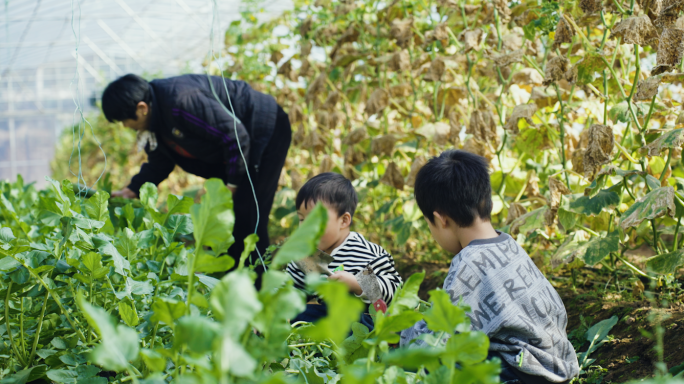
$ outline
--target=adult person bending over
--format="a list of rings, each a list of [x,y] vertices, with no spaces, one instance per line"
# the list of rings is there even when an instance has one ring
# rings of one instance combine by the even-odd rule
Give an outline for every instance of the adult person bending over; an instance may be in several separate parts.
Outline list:
[[[238,261],[244,247],[244,238],[253,233],[257,222],[257,210],[247,171],[253,182],[260,217],[256,232],[259,237],[257,248],[262,255],[269,244],[267,225],[279,178],[291,141],[291,129],[288,117],[272,96],[255,91],[246,82],[225,80],[229,97],[221,77],[201,75],[188,75],[148,81],[134,74],[128,74],[110,83],[102,95],[102,109],[109,122],[117,121],[138,132],[138,148],[144,148],[149,158],[127,187],[112,193],[113,197],[137,198],[142,185],[147,181],[157,185],[167,178],[177,164],[187,172],[201,177],[222,179],[233,193],[235,219],[234,232],[235,242],[227,252]],[[252,254],[251,263],[257,263],[258,257]],[[218,95],[220,102],[215,99],[214,92]]]

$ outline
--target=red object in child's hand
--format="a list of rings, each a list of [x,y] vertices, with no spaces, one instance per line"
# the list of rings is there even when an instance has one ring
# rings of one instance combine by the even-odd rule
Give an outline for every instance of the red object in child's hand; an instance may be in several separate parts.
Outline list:
[[[378,299],[373,305],[376,312],[381,312],[386,313],[387,309],[387,304],[382,299]]]

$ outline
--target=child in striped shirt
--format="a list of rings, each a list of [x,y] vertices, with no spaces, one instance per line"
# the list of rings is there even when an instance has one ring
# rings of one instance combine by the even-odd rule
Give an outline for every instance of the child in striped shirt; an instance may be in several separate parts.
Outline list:
[[[343,283],[348,286],[350,292],[361,298],[369,306],[370,300],[365,295],[355,275],[359,274],[369,266],[375,275],[384,301],[389,304],[402,280],[395,268],[395,264],[391,255],[379,245],[369,242],[360,234],[349,229],[359,199],[350,181],[341,175],[334,173],[322,173],[307,181],[297,194],[296,200],[297,212],[301,223],[314,208],[317,202],[321,202],[328,212],[328,221],[325,232],[319,241],[318,249],[330,255],[334,259],[327,268],[332,271],[341,266],[341,270],[334,272],[329,278]],[[327,315],[326,306],[313,295],[309,295],[309,300],[305,311],[291,322],[304,321],[313,322]],[[287,271],[292,277],[297,288],[306,292],[305,274],[294,262],[287,265]],[[360,321],[372,330],[372,320],[365,312]]]

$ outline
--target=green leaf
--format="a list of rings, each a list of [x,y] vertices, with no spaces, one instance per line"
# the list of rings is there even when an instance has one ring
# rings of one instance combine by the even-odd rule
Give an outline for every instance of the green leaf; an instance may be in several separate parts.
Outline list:
[[[341,348],[343,352],[344,359],[347,363],[351,363],[355,360],[351,358],[356,355],[355,351],[358,351],[363,345],[363,341],[369,336],[369,331],[367,327],[360,323],[356,322],[352,324],[352,335],[346,338],[341,345]]]
[[[631,115],[629,111],[629,107],[628,102],[624,101],[617,104],[612,107],[608,112],[608,117],[612,120],[614,124],[621,122],[625,123],[631,121]],[[635,113],[636,111],[636,105],[635,107]]]
[[[234,220],[232,194],[221,180],[217,179],[210,179],[205,182],[206,194],[202,196],[201,204],[194,204],[191,209],[191,214],[194,230],[194,235],[196,242],[196,247],[208,246],[212,248],[216,254],[224,253],[234,241],[232,234],[233,230]]]
[[[318,243],[324,232],[328,221],[327,212],[326,208],[319,202],[300,226],[289,238],[285,244],[281,247],[272,262],[271,268],[278,268],[294,261],[300,260],[316,253]]]
[[[140,201],[145,208],[151,208],[156,210],[158,197],[158,191],[157,186],[149,182],[145,182],[140,189],[139,198]]]
[[[590,342],[590,347],[587,352],[581,353],[580,364],[588,356],[605,342],[611,329],[617,324],[618,320],[618,316],[613,316],[610,318],[602,321],[596,324],[587,330],[586,335],[586,340]]]
[[[120,316],[125,323],[130,326],[133,327],[137,326],[139,322],[138,316],[135,307],[133,307],[123,301],[120,301],[118,307]]]
[[[144,348],[140,350],[143,361],[151,372],[162,372],[166,369],[167,361],[163,355],[156,351]]]
[[[9,256],[2,259],[0,259],[0,271],[10,271],[15,269],[21,265],[19,262],[18,262],[13,258]]]
[[[432,303],[432,307],[424,313],[424,317],[429,329],[436,332],[443,331],[450,334],[455,332],[457,326],[465,322],[467,317],[463,309],[453,304],[448,293],[442,290],[433,290],[429,292],[430,296],[430,300]]]
[[[185,345],[190,351],[201,354],[211,351],[221,329],[218,324],[205,317],[199,316],[184,316],[178,320],[174,332],[174,346],[178,348]]]
[[[22,370],[14,374],[6,376],[1,380],[0,379],[0,384],[26,384],[32,376],[32,371],[39,367],[33,367],[26,369]],[[44,368],[46,366],[40,366]]]
[[[408,369],[415,370],[425,367],[430,371],[434,371],[439,368],[439,359],[443,352],[443,348],[401,348],[392,351],[382,356],[382,362],[389,365],[398,366]]]
[[[254,234],[251,234],[244,239],[244,249],[241,255],[239,264],[238,268],[241,269],[245,264],[247,257],[256,249],[256,245],[259,239],[258,235]]]
[[[235,263],[234,259],[230,256],[225,256],[215,257],[206,252],[200,251],[199,255],[196,257],[195,266],[195,272],[208,273],[224,272],[228,270],[233,267]]]
[[[86,200],[85,205],[85,210],[89,218],[96,221],[105,222],[109,216],[108,205],[108,201],[110,196],[107,192],[103,191],[98,191],[92,196]]]
[[[480,384],[497,384],[500,382],[499,377],[501,371],[500,362],[497,358],[496,360],[487,360],[475,365],[464,366],[454,372],[454,376],[452,378],[452,383],[467,384],[475,383]]]
[[[154,313],[150,319],[154,322],[161,322],[173,327],[174,321],[184,315],[186,311],[186,306],[184,302],[168,298],[157,297],[153,303],[151,309]]]
[[[510,223],[510,233],[514,234],[517,233],[527,234],[537,229],[544,227],[544,216],[547,210],[547,207],[541,207],[525,214],[517,218]]]
[[[684,141],[684,129],[677,129],[668,131],[663,134],[652,142],[641,148],[641,151],[650,157],[653,156],[660,156],[660,155],[664,149],[668,148],[672,149],[681,148]]]
[[[115,246],[118,252],[129,261],[134,259],[138,253],[138,237],[136,233],[129,228],[124,228],[116,239]]]
[[[2,248],[7,250],[9,246],[12,241],[16,238],[13,234],[13,232],[11,228],[7,227],[2,227],[4,228],[0,228],[0,243],[7,246]]]
[[[229,372],[236,376],[243,377],[253,375],[257,365],[256,361],[244,348],[241,344],[230,337],[223,337],[221,344],[221,356],[222,358],[219,363],[222,371],[225,372]]]
[[[620,219],[620,226],[625,230],[632,227],[637,227],[645,220],[650,220],[667,215],[674,217],[676,210],[674,199],[674,187],[667,186],[653,190],[645,196],[639,199],[626,210],[622,215]]]
[[[576,224],[579,218],[577,214],[567,211],[561,208],[558,211],[558,218],[560,223],[566,231],[571,230]]]
[[[568,204],[564,204],[563,208],[571,212],[590,216],[597,215],[605,209],[613,208],[619,204],[620,200],[619,195],[613,191],[603,190],[593,197],[588,197],[581,194],[575,194],[568,196],[570,201]]]
[[[210,305],[215,318],[223,322],[223,329],[229,334],[237,338],[243,333],[249,323],[262,308],[262,303],[259,301],[255,287],[249,271],[243,270],[232,272],[223,277],[220,282],[216,285],[211,293],[210,301]]]
[[[487,358],[489,346],[490,345],[489,338],[483,332],[475,331],[469,331],[471,332],[459,333],[451,336],[447,344],[447,354],[450,360],[466,365],[470,365],[475,364],[484,360]]]
[[[605,63],[602,58],[602,54],[598,53],[587,53],[582,59],[577,62],[571,70],[576,70],[577,76],[577,82],[582,85],[585,85],[593,82],[595,73],[602,71],[605,67]]]
[[[412,310],[417,307],[420,301],[418,294],[420,286],[423,281],[425,276],[425,271],[413,274],[407,279],[396,293],[387,311],[388,316],[396,315],[406,310]]]
[[[189,213],[190,209],[193,204],[193,199],[187,196],[178,196],[171,194],[168,197],[166,205],[167,207],[167,219],[171,217],[176,214],[185,214]]]
[[[78,377],[78,373],[75,371],[62,369],[54,370],[55,369],[47,371],[47,377],[54,382],[61,383],[75,383]]]
[[[138,334],[135,330],[120,324],[116,326],[113,318],[103,309],[90,305],[80,293],[76,300],[80,309],[90,325],[97,331],[101,339],[101,343],[96,346],[91,353],[89,358],[92,362],[101,366],[106,369],[118,372],[126,370],[129,364],[129,361],[133,360],[138,356],[139,348]]]
[[[679,267],[684,263],[684,249],[681,249],[674,252],[658,255],[654,257],[647,259],[646,264],[647,269],[653,272],[663,274],[671,274],[676,272]]]
[[[302,335],[318,341],[331,340],[336,344],[341,343],[347,336],[351,327],[352,323],[357,322],[364,306],[362,301],[356,297],[350,296],[347,286],[341,283],[334,281],[327,281],[315,287],[316,291],[325,299],[328,306],[328,316],[320,320],[314,326],[298,330]]]
[[[604,259],[610,253],[619,251],[619,231],[614,231],[603,237],[594,237],[586,244],[586,252],[584,255],[584,261],[587,265],[592,266]]]
[[[400,337],[397,333],[412,326],[419,321],[423,319],[423,314],[415,311],[405,311],[395,315],[389,316],[380,312],[375,315],[375,339],[376,343],[386,341],[393,344],[399,342]]]
[[[191,219],[188,215],[173,215],[168,218],[165,227],[171,235],[171,239],[172,241],[176,234],[185,235],[189,234],[193,232],[193,227]]]
[[[111,256],[113,265],[117,273],[123,276],[127,275],[126,274],[125,270],[130,271],[131,267],[130,262],[123,257],[119,252],[116,247],[109,242],[104,242],[97,248],[101,253],[106,255]]]

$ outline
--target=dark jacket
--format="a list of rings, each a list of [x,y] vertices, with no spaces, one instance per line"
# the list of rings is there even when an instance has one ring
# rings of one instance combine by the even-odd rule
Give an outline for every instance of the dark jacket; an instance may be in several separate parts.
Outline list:
[[[142,165],[139,173],[133,177],[128,188],[137,193],[144,182],[151,182],[157,185],[167,178],[176,165],[188,172],[204,178],[216,177],[237,186],[248,165],[257,173],[263,152],[273,133],[278,107],[274,97],[256,91],[243,81],[225,80],[225,86],[221,77],[211,75],[211,83],[206,75],[184,75],[150,82],[152,95],[150,123],[149,130],[157,135],[157,150],[150,150],[149,145],[145,148],[148,155],[148,162]],[[237,119],[232,118],[231,103]],[[216,100],[213,91],[218,95],[221,103]],[[248,163],[244,163],[240,149]],[[226,87],[230,96],[226,98]]]

